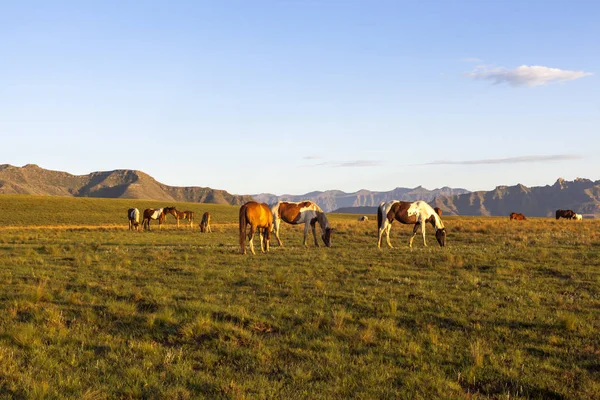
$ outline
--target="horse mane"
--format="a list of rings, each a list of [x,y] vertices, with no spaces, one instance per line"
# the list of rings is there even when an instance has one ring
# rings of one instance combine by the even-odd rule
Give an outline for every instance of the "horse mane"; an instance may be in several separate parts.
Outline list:
[[[432,207],[427,203],[423,201],[421,204],[423,204],[424,209],[431,215],[426,218],[431,218],[432,215],[435,221],[434,225],[435,229],[444,229],[445,227],[440,217],[434,209],[433,207]]]

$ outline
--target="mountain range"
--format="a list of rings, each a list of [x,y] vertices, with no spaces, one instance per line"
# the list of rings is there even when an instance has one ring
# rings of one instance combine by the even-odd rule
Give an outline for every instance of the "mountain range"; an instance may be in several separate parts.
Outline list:
[[[17,167],[4,163],[0,168],[0,194],[21,194],[63,196],[113,198],[145,199],[169,202],[192,202],[239,205],[251,200],[250,196],[233,195],[223,190],[219,190],[203,187],[176,187],[163,184],[143,172],[134,170],[119,170],[95,172],[85,175],[74,175],[64,172],[44,169],[34,164],[29,164],[22,167]]]
[[[553,216],[556,209],[572,209],[578,213],[586,215],[600,215],[600,181],[580,178],[570,182],[560,178],[552,185],[529,187],[520,184],[513,186],[499,186],[492,190],[471,192],[465,189],[444,187],[430,191],[420,186],[411,189],[399,187],[390,191],[376,191],[362,190],[351,193],[335,190],[310,192],[302,195],[276,195],[267,193],[252,195],[234,195],[227,192],[206,187],[176,187],[161,183],[143,172],[134,170],[120,170],[93,172],[86,175],[73,175],[69,173],[44,169],[34,164],[17,167],[4,163],[0,168],[0,194],[22,194],[64,196],[143,199],[171,202],[191,202],[240,205],[253,199],[270,204],[280,201],[299,201],[307,199],[315,202],[326,211],[369,213],[383,201],[396,200],[410,201],[423,200],[442,209],[446,215],[467,215],[506,216],[511,212],[520,212],[530,216]]]

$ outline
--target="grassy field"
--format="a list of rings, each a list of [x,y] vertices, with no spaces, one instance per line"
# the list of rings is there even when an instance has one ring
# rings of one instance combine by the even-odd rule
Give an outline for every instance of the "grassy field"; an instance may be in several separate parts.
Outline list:
[[[430,228],[427,249],[418,235],[412,251],[406,246],[412,228],[395,223],[391,230],[394,249],[376,250],[376,221],[356,222],[357,215],[330,215],[330,221],[336,229],[332,248],[301,247],[302,228],[283,225],[281,234],[287,248],[272,247],[270,254],[240,256],[237,241],[237,207],[197,204],[176,204],[179,209],[213,213],[213,234],[200,234],[198,229],[177,229],[170,215],[166,229],[139,233],[127,231],[126,209],[132,207],[144,208],[170,205],[147,201],[29,197],[0,195],[0,398],[283,398],[292,399],[315,398],[526,398],[563,399],[600,398],[600,222],[539,219],[517,222],[504,218],[446,217],[448,248],[438,248]]]

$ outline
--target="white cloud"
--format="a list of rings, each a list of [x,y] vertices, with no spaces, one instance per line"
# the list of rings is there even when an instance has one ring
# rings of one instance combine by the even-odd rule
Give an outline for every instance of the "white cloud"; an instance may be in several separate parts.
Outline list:
[[[321,158],[323,157],[314,155],[310,155],[309,156],[305,156],[302,158],[306,160],[310,160],[323,159]]]
[[[584,158],[580,155],[568,154],[559,154],[557,155],[542,155],[522,156],[505,158],[493,159],[470,160],[456,161],[449,161],[445,160],[435,161],[419,165],[469,165],[492,164],[511,164],[522,163],[545,162],[579,159]]]
[[[337,168],[342,167],[374,167],[382,165],[382,160],[354,160],[352,161],[343,162],[331,161],[326,161],[311,165],[307,165],[307,167],[333,167]]]
[[[564,82],[573,80],[592,75],[592,73],[581,71],[562,70],[557,68],[551,68],[543,66],[531,66],[523,65],[511,70],[503,67],[490,67],[481,65],[476,67],[473,71],[465,74],[475,79],[480,79],[491,80],[496,84],[507,83],[513,86],[527,86],[532,87],[544,85],[554,82]]]
[[[481,63],[484,61],[480,59],[475,57],[467,57],[459,60],[460,62],[471,63]]]

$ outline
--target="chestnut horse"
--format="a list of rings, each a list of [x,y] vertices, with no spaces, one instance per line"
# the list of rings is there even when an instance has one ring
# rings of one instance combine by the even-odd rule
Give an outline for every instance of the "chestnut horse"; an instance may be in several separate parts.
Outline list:
[[[136,208],[131,208],[128,210],[129,230],[139,230],[139,221],[140,213],[138,209]]]
[[[305,201],[301,202],[279,202],[270,208],[273,214],[274,228],[275,235],[278,241],[279,245],[284,247],[279,235],[280,223],[282,220],[287,223],[294,225],[301,224],[305,224],[303,244],[307,247],[307,238],[309,227],[312,228],[315,246],[319,246],[316,235],[316,223],[319,223],[322,233],[322,239],[326,247],[331,247],[332,241],[332,232],[335,230],[330,227],[326,215],[318,205],[310,201]]]
[[[187,219],[190,223],[190,229],[192,226],[195,213],[191,211],[179,211],[174,207],[166,207],[165,209],[164,207],[164,212],[173,215],[176,219],[178,228],[180,225],[180,220],[183,219]]]
[[[390,242],[389,234],[392,222],[396,220],[404,224],[414,224],[413,233],[409,241],[409,247],[412,247],[413,240],[417,233],[419,227],[421,227],[424,244],[426,246],[425,224],[429,221],[436,230],[435,236],[440,246],[444,248],[446,241],[446,230],[439,216],[431,206],[424,201],[419,200],[415,202],[392,201],[380,203],[378,210],[378,248],[380,248],[383,234],[386,233],[387,243],[390,248],[393,247]]]
[[[199,225],[201,233],[212,232],[210,225],[211,214],[209,212],[205,212],[202,217],[201,223]]]
[[[510,212],[510,220],[526,220],[525,214],[512,212],[511,214]]]
[[[239,214],[239,240],[242,254],[246,254],[245,242],[247,226],[249,223],[250,227],[250,231],[248,237],[252,254],[255,254],[253,243],[253,238],[256,231],[258,229],[260,240],[261,250],[262,252],[269,251],[269,245],[271,237],[271,231],[273,227],[273,222],[271,210],[267,204],[250,201],[241,206]]]
[[[560,218],[570,219],[574,219],[575,215],[575,212],[571,210],[566,210],[558,209],[560,210],[556,210],[556,218],[557,220]]]
[[[158,209],[145,209],[143,215],[142,225],[144,229],[150,230],[150,220],[158,220],[159,225],[159,229],[162,229],[162,225],[164,221],[166,216],[163,208]]]

